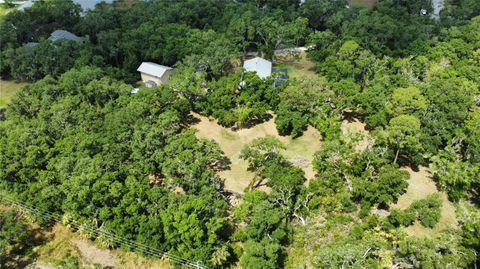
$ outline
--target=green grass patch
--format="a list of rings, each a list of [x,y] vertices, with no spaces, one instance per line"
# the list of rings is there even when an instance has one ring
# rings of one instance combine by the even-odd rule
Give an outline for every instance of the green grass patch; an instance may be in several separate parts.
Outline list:
[[[5,4],[0,4],[0,20],[9,12],[15,10],[15,7],[11,7]]]
[[[287,68],[289,78],[317,77],[319,76],[315,71],[315,63],[314,63],[306,58],[306,54],[303,52],[296,57],[283,57],[279,58],[275,64],[275,68]]]
[[[233,133],[228,131],[228,130],[223,129],[220,131],[220,135],[224,138],[228,140],[235,140],[239,138]]]
[[[378,2],[378,0],[349,0],[349,4],[354,7],[362,7],[373,8]]]
[[[0,80],[0,108],[5,107],[10,101],[15,94],[17,90],[21,88],[23,86],[29,85],[29,83],[19,83],[14,81]]]

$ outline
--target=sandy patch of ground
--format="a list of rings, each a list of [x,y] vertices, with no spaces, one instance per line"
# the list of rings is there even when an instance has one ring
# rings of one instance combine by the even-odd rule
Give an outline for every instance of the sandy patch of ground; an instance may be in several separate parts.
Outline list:
[[[348,120],[346,119],[342,121],[341,128],[342,132],[344,135],[353,134],[359,134],[363,137],[354,148],[358,151],[362,151],[365,150],[368,146],[372,144],[371,138],[368,131],[365,129],[366,125],[366,124],[362,122],[355,118],[351,119],[353,120]]]
[[[439,192],[426,167],[419,167],[419,171],[413,171],[410,167],[402,168],[409,172],[410,176],[409,185],[406,193],[400,196],[396,204],[392,205],[392,208],[405,209],[409,207],[413,201],[425,198],[429,195],[435,193],[439,193],[442,200],[441,217],[436,226],[432,229],[423,227],[417,222],[413,225],[406,228],[406,230],[409,235],[420,236],[426,236],[431,237],[436,235],[439,231],[451,228],[456,228],[457,224],[455,208],[451,202],[447,200],[447,195],[443,192]]]
[[[72,241],[79,251],[82,257],[89,263],[96,264],[100,264],[104,266],[116,267],[118,263],[118,258],[108,250],[104,249],[100,249],[98,248],[90,242],[84,239],[78,238]]]
[[[206,117],[194,114],[200,121],[192,127],[198,130],[197,136],[201,138],[214,139],[219,145],[231,162],[230,169],[219,172],[220,176],[225,179],[225,188],[232,191],[239,192],[243,192],[255,175],[251,172],[247,171],[248,163],[240,158],[240,154],[243,147],[254,139],[271,135],[276,137],[286,145],[287,149],[284,154],[287,158],[297,163],[301,163],[300,167],[305,171],[305,175],[307,179],[312,179],[315,174],[311,163],[314,153],[319,150],[320,146],[321,135],[317,130],[310,126],[308,128],[301,137],[295,139],[285,136],[280,136],[277,132],[273,118],[268,121],[250,128],[236,131],[221,126],[214,120],[210,120]],[[305,160],[299,162],[297,160]]]
[[[56,224],[51,232],[51,239],[44,245],[38,247],[34,250],[38,256],[35,264],[40,265],[47,269],[63,260],[68,254],[77,257],[83,267],[91,268],[95,264],[99,264],[103,266],[110,266],[111,268],[128,269],[136,269],[145,268],[168,269],[172,267],[167,260],[155,260],[146,258],[138,254],[132,252],[128,252],[118,249],[112,250],[99,247],[94,242],[84,239],[63,225]]]

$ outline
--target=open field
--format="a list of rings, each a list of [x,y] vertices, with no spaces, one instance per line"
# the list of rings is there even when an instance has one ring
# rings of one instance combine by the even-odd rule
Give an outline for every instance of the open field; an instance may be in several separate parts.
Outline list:
[[[455,214],[455,208],[450,201],[448,201],[447,196],[444,192],[440,192],[438,190],[428,171],[424,166],[419,168],[419,171],[414,171],[411,168],[403,168],[410,173],[409,186],[408,186],[407,192],[400,197],[396,204],[392,205],[392,208],[405,209],[409,207],[412,202],[416,200],[422,199],[431,194],[439,192],[440,196],[442,199],[441,217],[439,221],[433,229],[422,227],[418,221],[415,224],[406,228],[408,235],[434,237],[439,231],[447,229],[447,228],[457,228],[456,214]]]
[[[239,157],[243,146],[249,143],[256,138],[264,137],[268,135],[274,136],[284,143],[288,149],[283,154],[290,160],[300,161],[302,163],[301,167],[305,172],[306,178],[310,179],[314,177],[315,173],[311,164],[314,154],[320,147],[321,134],[310,125],[304,135],[295,139],[288,137],[278,135],[273,118],[266,122],[247,129],[243,129],[235,131],[222,127],[215,121],[196,114],[195,115],[200,121],[192,127],[198,130],[197,134],[199,138],[213,139],[218,143],[225,154],[231,161],[230,170],[218,172],[220,176],[225,179],[225,188],[237,192],[243,192],[255,175],[251,172],[247,171],[248,163]]]
[[[275,68],[287,68],[289,78],[313,77],[317,77],[319,75],[315,71],[315,64],[311,61],[306,58],[306,53],[300,51],[298,60],[291,57],[279,57],[277,61],[274,65]]]
[[[352,6],[357,7],[364,7],[373,8],[378,2],[378,0],[349,0],[349,4]]]
[[[6,106],[14,95],[17,90],[23,86],[28,85],[28,83],[18,83],[14,81],[6,80],[0,80],[0,108]]]

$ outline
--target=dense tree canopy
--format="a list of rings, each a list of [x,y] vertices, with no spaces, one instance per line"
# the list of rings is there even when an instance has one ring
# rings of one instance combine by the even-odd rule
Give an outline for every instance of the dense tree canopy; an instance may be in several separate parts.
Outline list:
[[[447,268],[473,268],[480,260],[479,222],[480,156],[480,6],[477,0],[447,0],[438,20],[432,17],[431,1],[381,0],[370,8],[355,7],[345,0],[284,0],[116,1],[84,11],[70,0],[43,0],[24,10],[13,10],[0,19],[0,73],[3,79],[32,82],[18,91],[8,106],[0,111],[0,190],[40,209],[60,214],[66,224],[80,223],[77,232],[109,248],[119,247],[149,255],[149,251],[130,247],[94,231],[112,232],[119,237],[214,268],[241,266],[245,268]],[[234,129],[248,128],[273,118],[279,135],[288,137],[294,146],[310,125],[322,134],[321,147],[308,167],[290,160],[284,143],[272,136],[253,139],[238,155],[254,178],[245,190],[235,193],[224,188],[224,180],[218,172],[227,168],[230,161],[216,141],[198,138],[193,127],[196,113],[216,119],[220,125]],[[254,54],[271,60],[277,68],[277,49],[305,46],[307,61],[312,61],[312,72],[277,83],[278,73],[264,79],[241,68],[242,61]],[[415,170],[420,166],[427,167],[438,187],[456,207],[456,229],[444,229],[441,219],[443,204],[442,195],[429,195],[401,210],[392,206],[407,189],[410,177],[406,166]],[[0,211],[0,265],[10,264],[12,255],[29,255],[31,234],[15,213]],[[175,67],[168,84],[132,92],[140,78],[135,69],[145,60]],[[342,132],[342,121],[347,124],[353,120],[363,121],[369,137]],[[61,28],[82,37],[82,41],[49,40],[50,33]],[[407,227],[419,224],[433,236],[412,236]],[[47,227],[52,221],[41,214],[31,214],[32,220]],[[78,266],[78,259],[67,257],[63,265]]]

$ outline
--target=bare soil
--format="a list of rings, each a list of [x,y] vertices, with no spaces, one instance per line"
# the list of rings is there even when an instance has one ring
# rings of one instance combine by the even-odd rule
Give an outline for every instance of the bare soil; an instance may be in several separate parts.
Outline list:
[[[201,138],[212,139],[216,141],[225,154],[231,161],[230,169],[219,172],[219,176],[225,179],[225,189],[236,192],[242,193],[254,177],[254,173],[247,170],[248,163],[240,158],[240,154],[243,147],[255,139],[271,135],[277,138],[285,144],[287,149],[283,154],[294,163],[295,163],[305,171],[305,175],[307,179],[312,179],[315,175],[311,162],[312,162],[314,153],[319,150],[321,143],[321,135],[317,130],[310,126],[308,128],[301,137],[293,139],[288,136],[280,136],[275,126],[274,117],[268,121],[250,128],[233,131],[218,124],[217,121],[209,119],[206,117],[195,114],[199,121],[193,127],[198,130],[197,136]],[[297,162],[302,159],[301,163]]]
[[[355,148],[358,151],[362,151],[366,149],[369,145],[373,144],[372,138],[371,137],[369,133],[366,129],[366,124],[362,122],[356,118],[352,118],[354,119],[348,120],[346,119],[342,121],[341,128],[342,132],[344,135],[351,134],[359,134],[363,137],[361,141],[359,141]]]
[[[408,235],[434,237],[439,231],[451,228],[457,228],[457,223],[454,205],[447,199],[447,195],[445,193],[438,190],[427,168],[425,167],[419,167],[419,171],[414,171],[410,168],[406,166],[405,170],[409,172],[410,176],[409,185],[406,193],[400,196],[396,204],[392,205],[392,208],[405,209],[409,207],[415,200],[424,199],[429,195],[434,193],[438,193],[442,199],[441,217],[436,226],[432,229],[423,227],[417,222],[413,225],[406,228]]]

